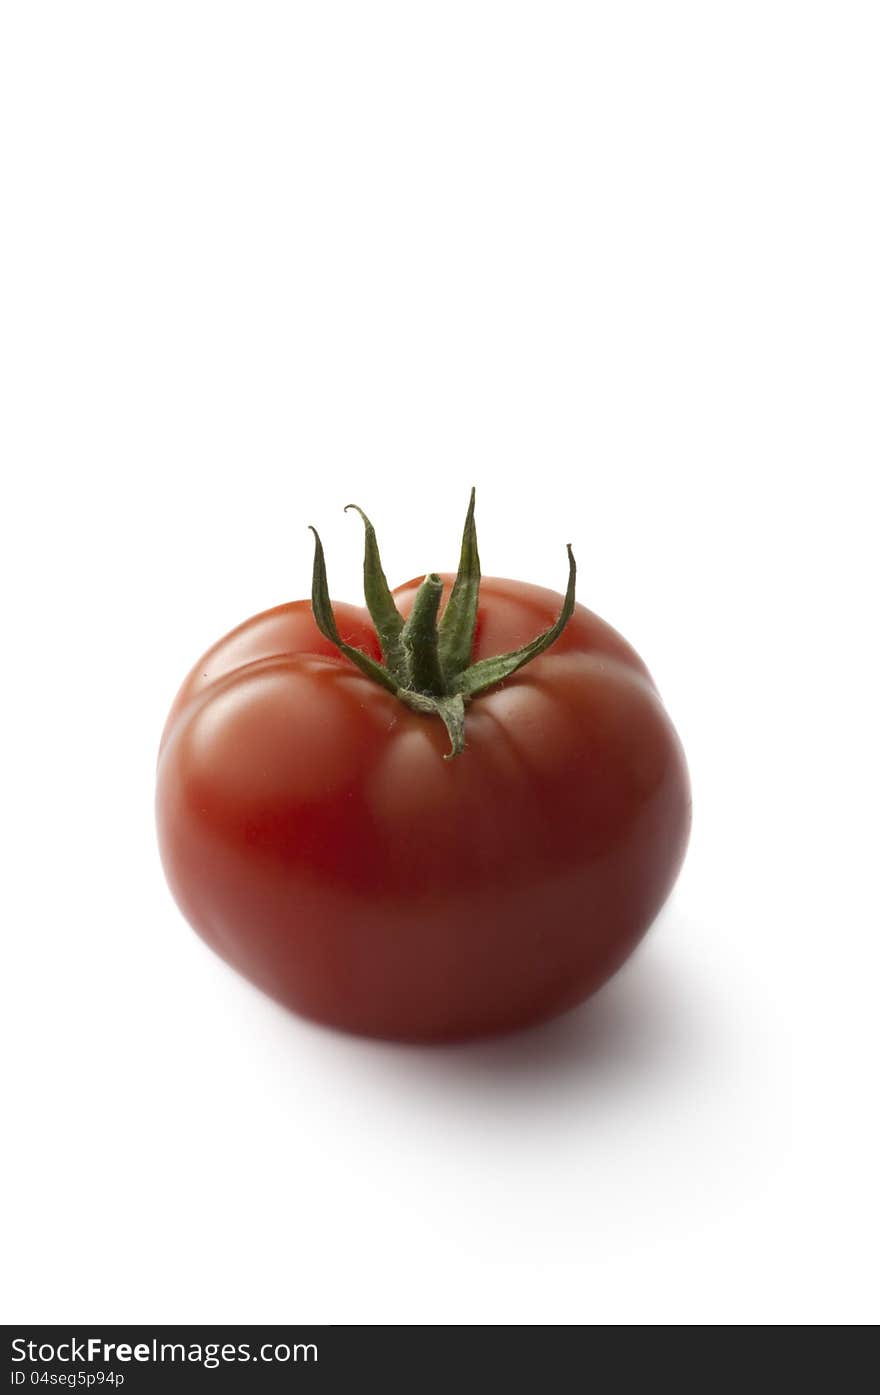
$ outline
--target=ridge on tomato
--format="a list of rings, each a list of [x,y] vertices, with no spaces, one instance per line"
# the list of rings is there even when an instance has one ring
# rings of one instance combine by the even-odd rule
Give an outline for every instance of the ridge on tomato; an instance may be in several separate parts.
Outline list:
[[[575,601],[575,561],[570,547],[566,596],[527,583],[480,576],[472,491],[457,575],[433,573],[390,591],[372,525],[364,513],[366,609],[330,601],[322,546],[316,532],[312,600],[285,604],[251,618],[214,645],[196,664],[175,698],[159,747],[156,808],[160,851],[170,887],[189,922],[222,957],[276,999],[315,1020],[357,1033],[405,1040],[444,1040],[512,1030],[571,1008],[599,987],[630,954],[668,895],[684,856],[690,824],[689,782],[680,744],[643,661],[618,633]]]

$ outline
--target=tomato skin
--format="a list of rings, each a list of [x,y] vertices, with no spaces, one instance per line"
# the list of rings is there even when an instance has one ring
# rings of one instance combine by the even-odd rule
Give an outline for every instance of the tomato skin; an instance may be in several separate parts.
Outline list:
[[[295,602],[254,617],[215,645],[195,666],[176,698],[163,735],[158,765],[157,818],[161,856],[172,891],[189,922],[220,955],[271,995],[307,1017],[353,1032],[404,1040],[444,1040],[512,1030],[571,1008],[600,986],[623,962],[651,923],[675,880],[686,847],[690,818],[689,778],[678,739],[643,662],[616,632],[580,605],[552,649],[468,705],[465,752],[447,761],[448,737],[441,721],[414,712],[362,674],[317,632],[308,602]],[[483,578],[473,658],[514,649],[553,623],[562,599],[553,592],[515,581]],[[366,610],[337,603],[335,610],[342,637],[379,658],[378,643]],[[409,613],[417,581],[394,592],[402,614]]]

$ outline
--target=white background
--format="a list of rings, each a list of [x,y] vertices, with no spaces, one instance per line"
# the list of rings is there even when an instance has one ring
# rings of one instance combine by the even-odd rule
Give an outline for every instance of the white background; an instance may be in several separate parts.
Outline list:
[[[877,517],[880,213],[877,6],[845,3],[249,3],[6,3],[0,33],[3,547],[4,1109],[5,1321],[862,1322],[877,1320]],[[421,1051],[347,1039],[296,1020],[237,978],[189,930],[166,892],[154,844],[152,797],[157,737],[176,686],[203,648],[250,613],[308,592],[311,521],[322,528],[334,594],[357,600],[362,534],[342,505],[360,502],[377,520],[391,582],[455,562],[467,489],[477,482],[483,570],[561,586],[569,538],[580,559],[580,598],[627,634],[651,665],[690,755],[696,807],[691,853],[674,897],[638,956],[591,1005],[542,1030],[481,1046]]]

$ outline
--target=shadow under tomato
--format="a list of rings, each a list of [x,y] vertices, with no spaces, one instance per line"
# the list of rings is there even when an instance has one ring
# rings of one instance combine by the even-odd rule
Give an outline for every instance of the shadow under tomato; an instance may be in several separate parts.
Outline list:
[[[637,1090],[659,1075],[687,1067],[701,1049],[697,1043],[705,1034],[686,982],[679,977],[661,949],[668,912],[663,913],[641,948],[599,992],[577,1008],[546,1023],[505,1036],[445,1045],[404,1045],[336,1036],[344,1054],[357,1053],[359,1070],[411,1091],[453,1095],[467,1102],[507,1102],[558,1105],[560,1097],[632,1083]]]

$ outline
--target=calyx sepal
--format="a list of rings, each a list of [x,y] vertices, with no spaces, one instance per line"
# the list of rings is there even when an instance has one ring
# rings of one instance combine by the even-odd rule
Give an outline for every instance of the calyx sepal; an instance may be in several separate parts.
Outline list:
[[[556,641],[569,621],[575,605],[576,564],[571,545],[567,544],[569,576],[562,608],[556,622],[534,640],[511,652],[471,662],[481,579],[475,520],[475,492],[472,488],[463,534],[458,571],[443,613],[439,614],[443,583],[438,574],[429,572],[418,589],[409,618],[401,616],[384,574],[375,531],[367,515],[356,505],[346,506],[360,514],[365,530],[364,573],[365,600],[381,645],[382,663],[342,640],[337,627],[329,594],[323,546],[316,530],[312,586],[312,611],[319,631],[368,677],[387,689],[411,709],[443,720],[452,745],[445,759],[459,755],[465,748],[465,707],[471,699],[499,683],[536,658]]]

